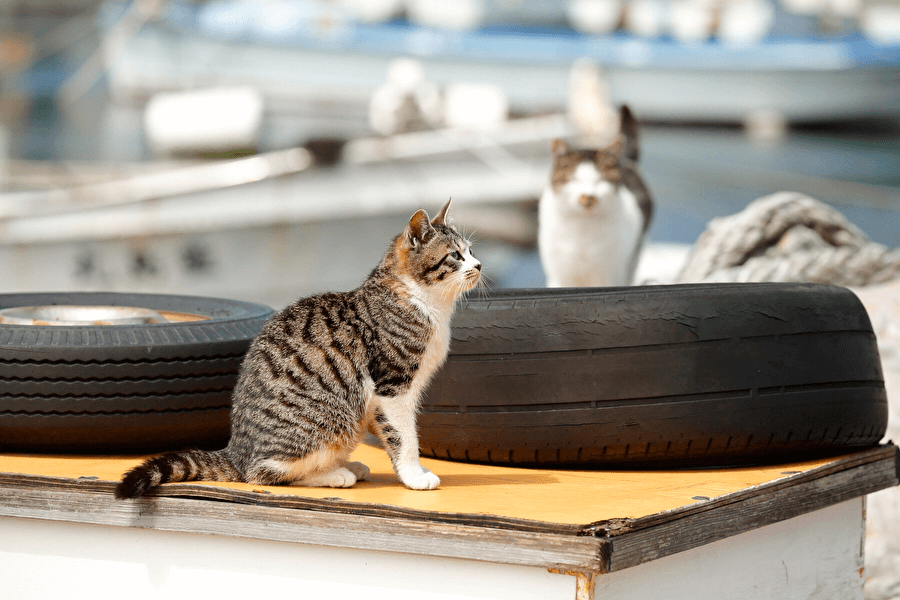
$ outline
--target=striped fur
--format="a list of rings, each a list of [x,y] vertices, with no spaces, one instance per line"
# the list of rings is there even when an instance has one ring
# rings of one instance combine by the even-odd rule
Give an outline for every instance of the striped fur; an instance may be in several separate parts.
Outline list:
[[[422,391],[446,357],[449,348],[450,322],[456,300],[480,281],[481,264],[470,252],[470,244],[447,220],[448,203],[432,221],[423,209],[414,214],[403,233],[393,240],[381,262],[359,288],[345,293],[329,293],[299,300],[272,318],[252,344],[243,362],[233,397],[230,441],[226,448],[215,452],[193,451],[167,453],[149,460],[127,473],[115,491],[118,498],[139,497],[160,483],[189,480],[242,481],[250,483],[348,487],[369,475],[367,466],[347,460],[367,429],[381,440],[401,481],[412,489],[434,489],[440,480],[419,464],[415,417]]]

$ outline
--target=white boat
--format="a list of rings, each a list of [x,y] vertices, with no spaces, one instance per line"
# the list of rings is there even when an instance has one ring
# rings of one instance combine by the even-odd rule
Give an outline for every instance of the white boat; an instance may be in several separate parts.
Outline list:
[[[506,95],[514,112],[560,111],[565,105],[570,65],[578,59],[588,58],[605,69],[613,102],[627,102],[642,119],[687,122],[743,122],[773,112],[792,122],[900,115],[900,83],[894,75],[900,63],[900,45],[874,42],[860,35],[805,35],[801,32],[773,33],[751,43],[726,43],[714,39],[687,44],[666,36],[647,38],[620,32],[608,35],[587,35],[552,22],[543,26],[490,26],[460,30],[439,29],[401,21],[366,25],[328,12],[327,5],[311,1],[294,4],[274,3],[268,9],[239,1],[192,4],[172,3],[160,19],[146,25],[105,56],[111,91],[119,98],[141,98],[159,91],[214,85],[253,85],[272,101],[365,107],[373,91],[383,82],[391,59],[405,55],[422,62],[428,80],[444,85],[460,82],[496,84]],[[535,3],[519,3],[522,13]]]
[[[388,241],[401,230],[409,216],[420,207],[436,210],[452,195],[456,217],[463,228],[479,226],[479,250],[498,278],[509,265],[509,244],[532,245],[535,225],[516,208],[503,208],[538,198],[546,178],[549,156],[540,151],[535,158],[517,158],[507,148],[538,143],[542,149],[550,138],[571,132],[562,115],[512,121],[492,136],[448,130],[351,141],[344,149],[345,162],[332,168],[310,169],[311,155],[302,147],[219,162],[149,165],[128,176],[50,189],[0,194],[0,293],[56,290],[157,291],[245,299],[280,306],[312,292],[349,289],[360,283],[380,258]]]

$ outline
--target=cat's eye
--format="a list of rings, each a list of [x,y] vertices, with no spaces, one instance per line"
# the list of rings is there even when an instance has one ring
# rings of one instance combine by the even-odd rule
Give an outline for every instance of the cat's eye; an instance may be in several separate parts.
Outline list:
[[[461,261],[463,260],[463,256],[462,255],[459,251],[454,251],[449,254],[452,258]]]

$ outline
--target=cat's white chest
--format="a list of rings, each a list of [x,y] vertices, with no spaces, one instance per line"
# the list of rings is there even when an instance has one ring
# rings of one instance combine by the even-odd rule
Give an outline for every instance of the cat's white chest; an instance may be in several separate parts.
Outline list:
[[[427,316],[433,327],[427,343],[426,348],[420,359],[418,367],[411,386],[412,395],[417,396],[430,380],[431,377],[444,362],[449,351],[451,332],[451,321],[454,310],[454,303],[439,297],[435,298],[430,297],[421,287],[411,282],[407,282],[408,289],[412,292],[410,299],[417,308]]]
[[[427,344],[426,349],[420,361],[418,372],[416,379],[420,376],[427,381],[443,363],[449,351],[451,331],[450,325],[453,309],[452,303],[449,307],[432,308],[430,316],[433,327],[432,333]]]
[[[615,186],[602,178],[590,162],[578,166],[570,180],[557,191],[548,185],[540,201],[539,214],[539,250],[548,285],[552,287],[573,286],[613,286],[630,285],[644,229],[644,216],[633,193],[624,186]]]
[[[450,341],[450,320],[448,317],[444,322],[436,323],[435,328],[429,341],[425,352],[420,363],[419,370],[426,379],[429,379],[434,373],[444,362],[449,351]]]

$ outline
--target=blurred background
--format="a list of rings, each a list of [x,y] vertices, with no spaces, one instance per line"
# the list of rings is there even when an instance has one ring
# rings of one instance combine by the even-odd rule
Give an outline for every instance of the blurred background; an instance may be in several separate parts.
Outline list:
[[[709,219],[738,212],[756,198],[781,190],[801,191],[838,209],[878,244],[900,247],[900,0],[268,0],[4,0],[0,7],[0,293],[65,290],[143,291],[208,295],[258,301],[277,307],[312,292],[355,287],[376,264],[388,243],[418,206],[434,211],[452,196],[456,221],[472,235],[493,287],[531,287],[545,284],[536,249],[536,203],[549,176],[551,139],[611,136],[616,105],[627,103],[643,126],[641,168],[657,205],[638,278],[642,282],[670,282]]]

